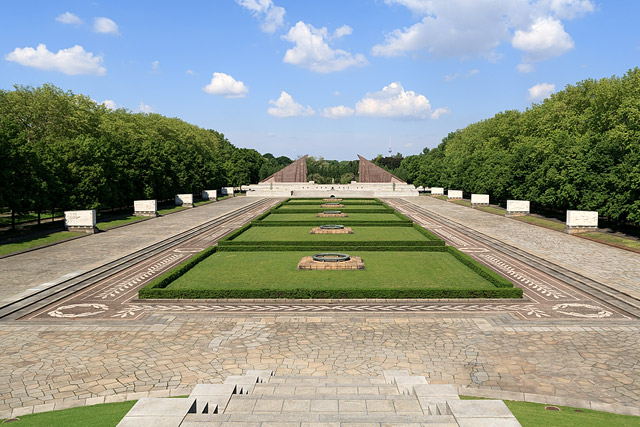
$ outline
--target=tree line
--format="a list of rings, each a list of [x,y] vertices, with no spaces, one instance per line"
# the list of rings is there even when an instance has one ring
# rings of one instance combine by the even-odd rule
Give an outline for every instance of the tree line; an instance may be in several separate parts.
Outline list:
[[[201,190],[254,183],[273,166],[273,156],[264,157],[255,150],[234,147],[221,133],[157,114],[133,113],[123,109],[110,110],[86,96],[45,84],[41,87],[15,86],[13,90],[0,90],[0,206],[15,213],[42,212],[64,209],[104,209],[131,206],[134,199],[172,199],[176,193],[190,193],[200,194]]]
[[[461,189],[468,193],[488,193],[495,202],[510,199],[531,200],[532,206],[555,211],[573,209],[598,211],[600,215],[616,222],[640,225],[640,69],[634,68],[621,77],[584,80],[552,95],[541,103],[534,104],[525,111],[506,111],[451,133],[434,149],[425,148],[422,154],[404,158],[401,165],[408,173],[408,180],[416,185]]]

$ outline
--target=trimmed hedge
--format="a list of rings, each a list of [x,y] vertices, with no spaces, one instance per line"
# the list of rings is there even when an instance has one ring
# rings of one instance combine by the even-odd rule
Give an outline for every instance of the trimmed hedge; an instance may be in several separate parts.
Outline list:
[[[353,251],[357,250],[366,251],[408,251],[431,252],[447,252],[445,245],[435,244],[438,242],[423,242],[424,244],[419,246],[407,244],[412,242],[400,242],[400,245],[390,245],[386,246],[378,242],[353,242],[349,245],[333,242],[322,242],[312,245],[308,245],[307,242],[285,242],[262,245],[263,242],[247,242],[241,245],[239,241],[237,244],[226,244],[218,246],[218,251],[256,252],[271,251],[308,251],[312,249],[320,252],[325,251],[341,251],[346,250]]]
[[[313,209],[307,209],[283,208],[281,205],[279,208],[275,209],[273,213],[276,214],[286,213],[287,214],[301,214],[320,213],[324,211],[331,210],[338,210],[345,213],[354,213],[377,214],[390,214],[394,212],[394,210],[389,208],[371,209],[362,209],[345,207],[335,208],[328,208],[317,207],[317,211]]]
[[[328,223],[332,218],[317,218],[319,220],[309,221],[260,221],[254,220],[251,224],[254,226],[281,227],[292,226],[316,226]],[[333,218],[340,221],[332,221],[335,222],[339,222],[344,225],[353,226],[391,227],[411,227],[414,223],[410,221],[399,221],[387,222],[371,221],[367,222],[361,221],[347,221],[349,217],[345,218]]]
[[[454,256],[459,261],[495,286],[501,288],[512,288],[514,287],[513,283],[478,262],[473,259],[468,255],[451,246],[446,246],[447,252]],[[520,290],[520,294],[522,295],[522,289],[516,288]]]

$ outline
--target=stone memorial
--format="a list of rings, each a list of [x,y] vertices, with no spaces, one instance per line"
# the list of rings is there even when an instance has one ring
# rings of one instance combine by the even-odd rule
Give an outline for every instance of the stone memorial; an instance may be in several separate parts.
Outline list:
[[[472,194],[471,197],[471,205],[472,207],[477,206],[488,206],[489,204],[489,200],[490,198],[488,194]]]
[[[529,214],[530,210],[530,201],[518,200],[507,200],[507,208],[505,216],[507,217],[518,216],[523,216]]]
[[[592,211],[567,210],[565,233],[572,234],[576,234],[584,232],[593,231],[597,230],[598,226],[598,211]]]
[[[65,228],[69,231],[80,232],[84,232],[88,234],[93,234],[98,231],[96,225],[96,210],[79,210],[75,211],[64,211],[65,223]]]
[[[217,200],[217,190],[203,190],[202,193],[202,199],[209,200],[213,200],[213,201]]]
[[[444,188],[440,187],[431,187],[431,195],[434,196],[440,195],[444,195]]]
[[[134,200],[134,216],[141,216],[154,217],[158,216],[157,209],[157,200]]]
[[[447,192],[447,196],[449,200],[461,199],[463,198],[463,194],[462,190],[448,190]]]
[[[234,187],[222,187],[221,192],[222,195],[225,196],[234,197]]]
[[[176,194],[175,199],[175,204],[179,206],[188,207],[193,207],[193,194]]]

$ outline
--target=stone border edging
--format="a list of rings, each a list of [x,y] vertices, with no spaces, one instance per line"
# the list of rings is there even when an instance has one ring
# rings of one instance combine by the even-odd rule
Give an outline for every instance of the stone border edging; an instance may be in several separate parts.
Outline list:
[[[526,402],[566,406],[595,410],[623,415],[640,416],[640,407],[635,407],[617,404],[610,404],[597,401],[577,399],[530,393],[474,388],[463,386],[457,386],[459,395]],[[139,392],[131,392],[106,396],[97,396],[84,399],[75,399],[67,401],[61,400],[52,403],[14,408],[9,411],[0,411],[0,418],[20,417],[25,415],[107,403],[112,403],[128,401],[149,397],[171,397],[189,395],[194,386],[185,386],[173,389]]]
[[[570,398],[572,397],[549,396],[540,394],[476,388],[462,386],[458,386],[458,391],[459,395],[463,395],[477,397],[483,397],[503,400],[507,400],[536,403],[565,406],[588,409],[613,413],[623,415],[640,416],[640,407],[636,407],[617,404],[610,404],[598,401]]]

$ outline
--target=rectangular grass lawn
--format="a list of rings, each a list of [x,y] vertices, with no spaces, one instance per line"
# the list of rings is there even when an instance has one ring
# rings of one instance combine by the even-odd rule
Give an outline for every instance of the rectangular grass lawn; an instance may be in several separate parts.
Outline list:
[[[278,211],[297,210],[306,210],[320,212],[327,210],[341,210],[348,211],[349,209],[368,210],[375,210],[388,209],[388,207],[384,205],[380,204],[365,204],[361,205],[351,204],[353,205],[344,204],[344,207],[322,207],[320,202],[316,204],[306,204],[302,205],[296,204],[285,204],[278,208]]]
[[[315,213],[273,213],[262,219],[265,221],[317,221],[322,224],[335,223],[338,221],[341,223],[351,221],[401,221],[401,218],[391,213],[347,213],[348,217],[329,217],[325,218],[321,217],[317,217]]]
[[[159,292],[168,291],[174,294],[165,297],[177,298],[407,298],[446,298],[484,296],[497,297],[501,291],[508,291],[513,289],[500,289],[463,264],[447,252],[353,252],[350,256],[360,256],[365,264],[365,270],[335,271],[319,271],[297,270],[297,264],[302,257],[313,255],[314,250],[302,252],[216,252],[203,260]],[[154,294],[145,296],[151,298],[163,296]]]
[[[412,227],[380,227],[352,226],[354,234],[310,234],[311,226],[271,227],[267,227],[253,226],[231,241],[237,242],[298,241],[316,241],[320,242],[331,241],[339,242],[348,241],[424,241],[429,239],[424,235]]]
[[[335,200],[336,201],[328,200],[326,201],[320,198],[314,199],[292,199],[285,202],[285,204],[311,204],[334,203],[340,203],[347,204],[351,203],[366,204],[378,204],[382,203],[372,199],[352,199],[348,198],[340,200],[341,201]]]

